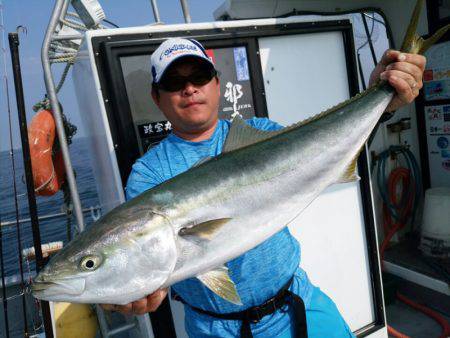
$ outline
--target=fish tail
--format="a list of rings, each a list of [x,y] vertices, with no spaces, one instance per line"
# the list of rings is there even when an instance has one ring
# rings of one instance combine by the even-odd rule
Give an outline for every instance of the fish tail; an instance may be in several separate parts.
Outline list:
[[[447,24],[447,25],[441,28],[437,31],[429,38],[425,40],[424,41],[421,37],[420,39],[422,40],[421,47],[418,53],[422,54],[428,49],[442,37],[450,28],[450,24]]]
[[[424,6],[424,0],[417,0],[412,16],[411,20],[409,25],[403,42],[400,51],[407,53],[418,54],[422,54],[428,49],[444,35],[450,28],[450,23],[440,29],[436,32],[428,39],[424,39],[417,34],[416,32],[421,10]]]

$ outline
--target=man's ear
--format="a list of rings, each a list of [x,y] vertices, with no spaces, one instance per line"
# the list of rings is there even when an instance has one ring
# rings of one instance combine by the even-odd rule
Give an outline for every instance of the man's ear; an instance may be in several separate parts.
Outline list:
[[[220,97],[220,81],[218,76],[216,76],[216,80],[218,87],[219,99]]]
[[[154,89],[151,90],[151,95],[154,102],[158,107],[159,109],[160,105],[160,96],[158,92]]]

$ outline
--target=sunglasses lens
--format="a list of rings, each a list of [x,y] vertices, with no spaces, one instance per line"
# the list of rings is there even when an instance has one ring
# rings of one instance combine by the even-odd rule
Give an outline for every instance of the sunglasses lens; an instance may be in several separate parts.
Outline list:
[[[199,72],[195,73],[190,76],[190,80],[194,85],[201,86],[207,84],[212,79],[213,75],[211,71],[202,71],[204,72]]]
[[[160,88],[166,91],[173,92],[178,91],[184,88],[186,83],[186,79],[181,77],[170,77],[160,82]]]
[[[163,78],[160,82],[159,87],[166,91],[173,92],[178,91],[184,89],[187,83],[189,82],[196,86],[202,86],[207,84],[213,77],[217,75],[217,72],[213,69],[211,70],[199,70],[194,72],[188,76],[184,77],[180,76],[170,76]]]

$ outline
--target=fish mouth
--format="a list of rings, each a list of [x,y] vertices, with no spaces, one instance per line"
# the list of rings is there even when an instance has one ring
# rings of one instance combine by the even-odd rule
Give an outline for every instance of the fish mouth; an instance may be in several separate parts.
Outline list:
[[[71,278],[69,279],[64,279],[52,281],[34,281],[31,287],[32,292],[34,297],[40,299],[47,300],[51,301],[53,297],[66,295],[71,297],[80,295],[84,292],[85,288],[85,278]]]

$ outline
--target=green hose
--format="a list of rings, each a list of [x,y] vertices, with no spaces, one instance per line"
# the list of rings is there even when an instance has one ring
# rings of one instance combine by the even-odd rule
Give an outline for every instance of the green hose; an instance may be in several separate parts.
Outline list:
[[[400,218],[399,211],[404,209],[411,193],[414,193],[413,207],[412,209],[411,224],[414,224],[416,213],[420,198],[422,195],[422,185],[420,169],[413,153],[405,146],[393,145],[379,155],[379,159],[377,169],[377,185],[381,196],[392,217],[396,222],[401,221]],[[399,203],[397,204],[392,203],[389,197],[388,188],[388,175],[386,175],[386,167],[387,159],[393,155],[397,156],[401,155],[404,159],[406,164],[406,168],[410,171],[412,179],[413,185],[407,187],[407,193],[405,193]]]

